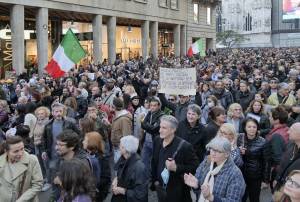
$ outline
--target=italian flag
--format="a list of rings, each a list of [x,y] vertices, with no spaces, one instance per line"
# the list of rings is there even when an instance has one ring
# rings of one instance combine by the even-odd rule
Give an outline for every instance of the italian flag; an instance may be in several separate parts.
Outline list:
[[[198,39],[197,41],[192,44],[188,50],[188,54],[187,52],[188,57],[192,57],[195,53],[196,54],[200,53],[200,56],[205,56],[205,48],[203,39]]]
[[[65,35],[60,45],[59,46],[56,50],[51,60],[45,68],[49,75],[53,77],[54,78],[58,78],[64,76],[64,74],[72,69],[75,65],[77,63],[84,57],[85,57],[86,53],[82,47],[81,46],[77,38],[74,34],[70,28]]]

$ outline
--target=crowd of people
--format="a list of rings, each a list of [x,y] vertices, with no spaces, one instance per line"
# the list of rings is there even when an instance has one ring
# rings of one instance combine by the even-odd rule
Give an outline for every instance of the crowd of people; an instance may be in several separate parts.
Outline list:
[[[9,202],[38,201],[38,192],[51,190],[51,201],[68,202],[100,202],[106,200],[111,193],[111,202],[147,202],[149,193],[155,190],[159,202],[188,202],[194,200],[201,202],[211,201],[254,202],[260,201],[261,188],[270,188],[274,202],[300,202],[300,48],[266,48],[264,49],[240,49],[209,51],[206,57],[177,57],[140,58],[124,61],[117,59],[114,65],[105,62],[74,68],[61,79],[54,79],[47,75],[39,78],[36,73],[19,75],[18,77],[0,81],[0,155],[0,202]],[[169,95],[160,93],[159,67],[178,68],[196,68],[197,76],[196,95]]]

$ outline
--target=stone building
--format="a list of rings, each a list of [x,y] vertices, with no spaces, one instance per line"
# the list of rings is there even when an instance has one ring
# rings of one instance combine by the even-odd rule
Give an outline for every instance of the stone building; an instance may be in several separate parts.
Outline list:
[[[34,0],[0,0],[0,34],[2,61],[1,65],[6,72],[12,66],[18,74],[25,71],[24,67],[29,63],[36,63],[39,69],[39,74],[41,75],[53,52],[59,44],[65,32],[70,27],[78,37],[84,49],[88,52],[88,56],[81,62],[102,62],[105,57],[110,63],[114,63],[117,57],[124,59],[141,56],[145,59],[151,54],[156,57],[160,54],[167,55],[173,54],[177,56],[185,55],[189,46],[199,38],[204,38],[206,42],[206,48],[214,49],[216,44],[215,21],[215,10],[218,0]]]
[[[282,14],[283,14],[282,9],[283,0],[246,0],[242,1],[236,0],[223,0],[221,8],[217,14],[217,31],[226,30],[233,30],[242,34],[248,39],[239,45],[239,47],[283,47],[298,46],[300,45],[299,20],[284,20]]]

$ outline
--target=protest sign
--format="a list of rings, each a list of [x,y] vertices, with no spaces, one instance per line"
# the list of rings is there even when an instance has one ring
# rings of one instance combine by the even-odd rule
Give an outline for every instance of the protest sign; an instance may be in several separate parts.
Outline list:
[[[195,88],[196,80],[196,69],[194,68],[179,68],[181,69],[173,68],[160,68],[160,88],[159,92],[162,93],[168,94],[183,95],[195,95],[196,93],[196,86]]]

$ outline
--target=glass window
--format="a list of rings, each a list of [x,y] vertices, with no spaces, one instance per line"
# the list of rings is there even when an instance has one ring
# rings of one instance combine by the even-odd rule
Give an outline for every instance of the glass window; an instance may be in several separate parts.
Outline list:
[[[198,24],[199,20],[199,4],[195,3],[194,2],[193,12],[194,10],[193,15],[194,16],[193,19],[194,17],[194,22],[197,22]]]
[[[169,6],[168,5],[168,0],[159,0],[159,5],[165,7]]]
[[[171,8],[174,9],[178,9],[178,0],[171,0]]]
[[[211,8],[209,7],[207,7],[207,24],[210,25],[211,25]]]

